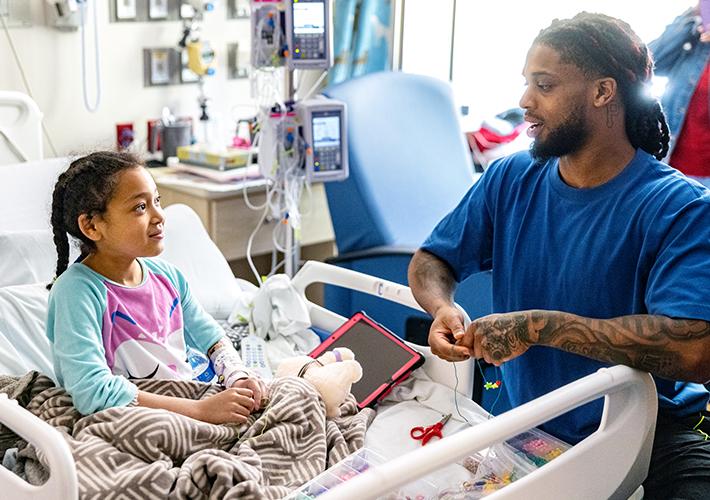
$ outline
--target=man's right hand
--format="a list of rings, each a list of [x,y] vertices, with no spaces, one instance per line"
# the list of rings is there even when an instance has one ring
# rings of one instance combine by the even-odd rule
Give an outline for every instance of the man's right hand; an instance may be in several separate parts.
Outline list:
[[[431,348],[432,353],[441,358],[448,361],[461,361],[469,358],[469,349],[464,346],[455,345],[455,342],[464,336],[463,314],[456,307],[450,306],[443,306],[437,310],[429,333],[428,342]]]

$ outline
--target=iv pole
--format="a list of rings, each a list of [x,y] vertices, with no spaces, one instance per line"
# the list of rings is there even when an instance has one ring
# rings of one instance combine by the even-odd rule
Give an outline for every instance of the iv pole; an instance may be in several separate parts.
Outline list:
[[[285,260],[284,267],[285,274],[290,278],[293,277],[298,270],[300,262],[300,242],[295,236],[295,230],[289,225],[286,232],[286,238],[284,260]],[[294,102],[295,91],[293,83],[293,70],[288,68],[287,64],[284,71],[284,86],[285,102]]]

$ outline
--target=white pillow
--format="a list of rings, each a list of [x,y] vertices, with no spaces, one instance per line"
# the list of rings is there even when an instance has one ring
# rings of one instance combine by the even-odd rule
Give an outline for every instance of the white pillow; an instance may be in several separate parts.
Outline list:
[[[185,276],[193,294],[208,313],[218,320],[226,320],[243,293],[238,285],[226,259],[216,245],[210,238],[199,217],[189,206],[182,204],[173,204],[165,209],[166,218],[164,232],[165,250],[159,257],[175,265]]]
[[[53,158],[7,165],[0,165],[0,231],[13,231],[33,229],[49,229],[53,188],[60,173],[69,166],[69,158]]]
[[[50,344],[46,334],[46,324],[49,292],[46,288],[46,283],[36,283],[28,285],[22,285],[0,288],[0,374],[15,375],[21,375],[32,369],[54,378],[54,374]]]
[[[227,319],[242,293],[226,260],[207,233],[198,215],[187,205],[177,204],[166,207],[165,240],[165,250],[159,257],[175,265],[186,276],[193,294],[209,314],[219,320]],[[41,282],[46,284],[53,278],[57,260],[52,233],[48,230],[0,232],[0,287]],[[71,264],[78,257],[79,251],[72,246],[69,263]]]
[[[10,231],[0,232],[0,283],[0,287],[41,282],[48,283],[55,275],[57,256],[52,233],[48,230],[28,230],[26,231]],[[72,246],[70,250],[70,264],[78,257],[80,251]]]

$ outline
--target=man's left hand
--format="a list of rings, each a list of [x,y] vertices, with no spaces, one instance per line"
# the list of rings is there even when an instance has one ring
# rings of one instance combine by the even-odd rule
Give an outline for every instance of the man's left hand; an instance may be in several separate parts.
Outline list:
[[[532,321],[526,312],[515,312],[503,314],[493,314],[478,319],[471,322],[464,335],[456,344],[468,347],[472,356],[497,366],[524,353],[534,342],[530,330]]]

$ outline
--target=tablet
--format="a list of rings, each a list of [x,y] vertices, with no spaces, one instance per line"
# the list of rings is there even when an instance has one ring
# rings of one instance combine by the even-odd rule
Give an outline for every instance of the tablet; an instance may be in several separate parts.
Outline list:
[[[373,405],[388,393],[391,388],[402,381],[416,368],[422,365],[424,361],[423,355],[410,347],[392,332],[369,317],[363,312],[358,312],[320,344],[309,356],[315,358],[324,352],[339,347],[347,347],[354,353],[355,359],[362,365],[363,373],[361,380],[353,384],[351,391],[355,397],[360,409]]]

